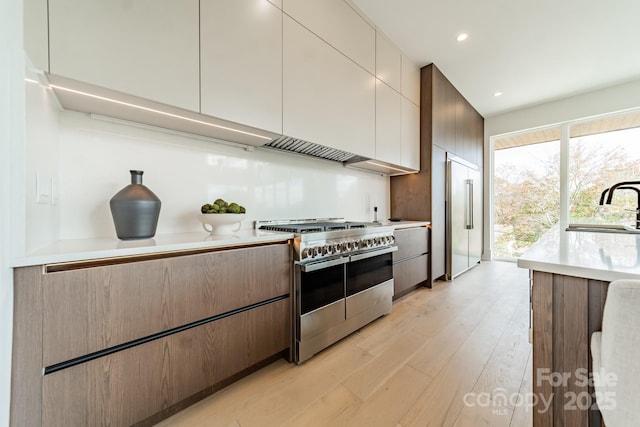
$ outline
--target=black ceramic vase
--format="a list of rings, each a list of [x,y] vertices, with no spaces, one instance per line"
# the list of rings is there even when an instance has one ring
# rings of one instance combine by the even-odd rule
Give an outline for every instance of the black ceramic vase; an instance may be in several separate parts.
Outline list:
[[[114,195],[110,202],[110,206],[118,238],[124,240],[151,238],[155,235],[161,206],[161,201],[152,191],[142,184],[142,179],[143,171],[131,170],[131,183]]]

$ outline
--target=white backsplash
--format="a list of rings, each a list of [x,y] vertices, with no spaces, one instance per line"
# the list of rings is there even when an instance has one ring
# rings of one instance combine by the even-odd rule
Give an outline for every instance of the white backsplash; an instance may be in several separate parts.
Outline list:
[[[26,112],[25,117],[25,174],[24,181],[25,191],[24,200],[25,208],[24,223],[25,247],[18,252],[24,251],[28,253],[59,239],[59,225],[60,207],[59,202],[50,200],[59,193],[59,165],[58,161],[59,143],[59,115],[61,110],[57,101],[50,90],[38,82],[41,77],[28,63],[26,68],[25,95]],[[42,203],[36,203],[36,178],[39,174],[42,193],[49,193],[49,199],[44,199]]]
[[[71,239],[116,236],[109,207],[109,199],[130,181],[129,169],[144,170],[143,181],[162,201],[157,234],[203,231],[198,216],[200,206],[219,197],[246,206],[247,212],[242,228],[252,228],[254,220],[326,217],[341,217],[358,221],[373,221],[373,206],[378,206],[379,219],[389,218],[389,178],[344,167],[339,163],[259,149],[249,152],[243,149],[200,139],[95,119],[80,113],[65,111],[60,114],[59,162],[60,166],[60,239]]]

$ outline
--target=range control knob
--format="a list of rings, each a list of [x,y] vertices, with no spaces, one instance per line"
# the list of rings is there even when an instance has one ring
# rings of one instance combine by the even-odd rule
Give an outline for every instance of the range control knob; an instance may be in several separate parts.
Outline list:
[[[393,236],[389,236],[388,239],[388,243],[391,244],[395,243],[395,237]]]

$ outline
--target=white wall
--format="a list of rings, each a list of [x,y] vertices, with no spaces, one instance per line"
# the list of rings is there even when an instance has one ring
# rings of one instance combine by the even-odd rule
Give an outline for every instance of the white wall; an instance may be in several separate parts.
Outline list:
[[[361,221],[373,219],[373,206],[378,206],[380,218],[388,218],[389,178],[346,168],[339,163],[259,149],[252,152],[204,140],[94,119],[83,113],[65,111],[60,114],[59,164],[60,168],[60,239],[79,239],[93,237],[116,237],[109,206],[109,199],[130,181],[129,169],[144,170],[143,181],[163,202],[156,234],[197,231],[204,231],[198,218],[200,206],[219,197],[244,205],[248,212],[242,228],[251,228],[254,220],[326,217],[341,217]]]
[[[640,79],[632,82],[618,85],[533,106],[490,117],[485,119],[485,143],[488,143],[488,138],[492,136],[566,122],[614,112],[638,107],[640,103]]]
[[[493,173],[493,160],[490,139],[493,136],[573,121],[640,107],[640,80],[630,82],[533,106],[490,117],[485,119],[484,140],[485,183],[491,184]],[[492,255],[491,240],[491,235],[493,228],[493,204],[492,185],[485,185],[484,190],[485,201],[484,212],[485,223],[483,259],[491,259]]]
[[[27,113],[25,119],[25,155],[28,160],[25,165],[25,206],[26,210],[24,220],[26,225],[25,230],[26,235],[24,252],[29,253],[49,244],[59,238],[59,204],[51,204],[51,198],[47,204],[36,204],[36,178],[37,174],[49,193],[53,191],[51,186],[59,187],[59,174],[58,117],[61,110],[52,91],[40,83],[40,74],[28,64],[26,72],[25,90]]]
[[[19,195],[24,192],[21,176],[23,172],[24,126],[24,86],[23,77],[24,63],[22,47],[22,0],[5,0],[0,3],[0,427],[9,425],[13,304],[12,271],[9,267],[18,241],[24,241],[24,228],[16,227],[12,220],[24,213],[23,197]]]

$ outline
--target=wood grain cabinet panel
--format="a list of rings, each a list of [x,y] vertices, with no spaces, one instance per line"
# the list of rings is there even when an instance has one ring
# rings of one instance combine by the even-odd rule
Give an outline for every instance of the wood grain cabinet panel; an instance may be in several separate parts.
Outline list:
[[[591,334],[602,329],[602,319],[608,286],[606,282],[537,271],[533,271],[533,281],[531,299],[532,304],[533,352],[533,393],[543,397],[533,409],[533,426],[579,426],[600,427],[602,423],[600,412],[590,409],[590,404],[595,402],[593,395],[594,390],[584,379],[592,371],[590,349]],[[553,402],[547,407],[542,404],[542,400]],[[565,378],[556,382],[555,378]]]
[[[43,382],[43,425],[54,427],[111,425],[122,426],[135,424],[160,412],[265,359],[289,347],[290,314],[288,298],[247,311],[75,366],[45,376]]]
[[[432,126],[431,130],[432,134],[432,144],[440,147],[446,151],[456,154],[456,128],[457,96],[456,91],[443,74],[434,66],[431,72],[423,73],[423,84],[428,84],[432,86],[432,97],[431,111],[425,112],[433,115]]]
[[[43,334],[43,354],[45,367],[54,364],[166,330],[280,296],[288,294],[290,289],[290,272],[289,249],[287,244],[237,249],[186,256],[44,274],[42,278],[44,309]]]
[[[41,413],[42,399],[41,391],[42,385],[42,290],[40,282],[42,268],[38,266],[14,269],[14,286],[13,290],[14,302],[11,379],[10,426],[43,426]]]
[[[431,63],[421,69],[420,104],[420,173],[401,176],[391,176],[390,182],[391,216],[409,220],[425,220],[431,222],[429,261],[430,279],[431,283],[445,274],[445,228],[446,224],[445,211],[446,159],[447,153],[452,153],[471,161],[482,170],[483,152],[483,137],[484,119],[464,98],[440,71]]]
[[[290,254],[288,243],[275,244],[199,253],[180,253],[109,261],[110,265],[98,266],[101,260],[84,265],[64,264],[19,268],[15,270],[14,333],[11,412],[10,425],[79,426],[108,425],[149,425],[160,420],[285,354],[291,343]],[[52,367],[57,360],[67,362]],[[92,353],[107,348],[104,352]]]

